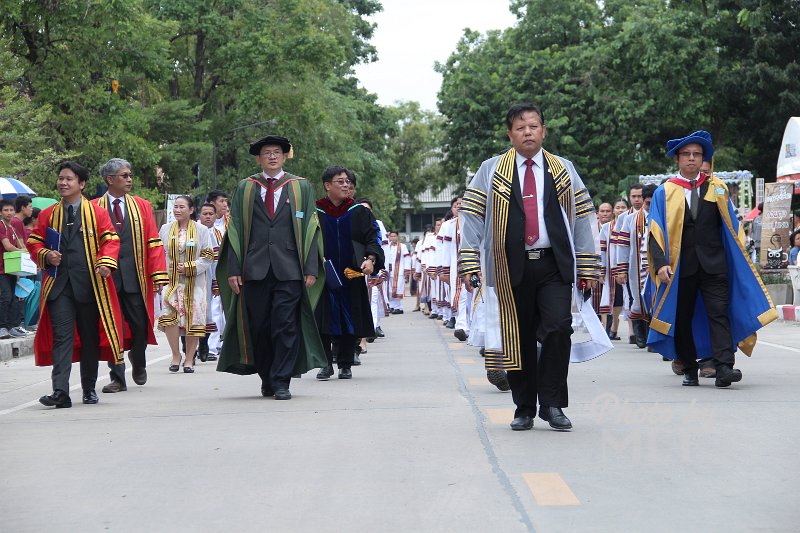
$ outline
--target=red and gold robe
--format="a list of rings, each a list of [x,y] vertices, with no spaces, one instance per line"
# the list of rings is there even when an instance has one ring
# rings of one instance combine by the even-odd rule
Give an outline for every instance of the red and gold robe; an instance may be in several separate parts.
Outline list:
[[[165,251],[154,220],[152,206],[148,201],[142,198],[126,194],[124,199],[127,212],[126,217],[130,218],[134,257],[136,263],[140,290],[147,310],[149,323],[148,336],[148,343],[152,345],[157,344],[154,333],[154,285],[165,285],[169,282],[166,270]],[[131,342],[130,329],[126,322],[123,329],[124,335],[124,349],[130,349]],[[108,194],[91,201],[108,212]]]
[[[83,197],[80,212],[86,258],[91,277],[92,285],[100,316],[99,330],[100,334],[100,360],[115,361],[118,365],[123,362],[120,328],[123,320],[112,276],[104,278],[95,272],[98,267],[103,266],[116,270],[120,243],[107,210],[103,209]],[[47,299],[56,279],[44,270],[40,300],[40,320],[34,342],[35,362],[37,366],[52,366],[53,334]],[[41,211],[38,223],[26,243],[32,259],[42,269],[48,267],[45,258],[50,249],[46,248],[46,231],[49,227],[61,233],[63,220],[63,203],[59,202]],[[76,328],[74,336],[73,362],[80,361],[80,339]]]

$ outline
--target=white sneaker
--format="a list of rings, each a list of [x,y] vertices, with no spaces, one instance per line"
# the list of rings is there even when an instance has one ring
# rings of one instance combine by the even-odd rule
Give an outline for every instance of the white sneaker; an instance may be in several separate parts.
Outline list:
[[[19,328],[11,328],[8,332],[9,336],[13,338],[18,338],[25,337],[27,334],[19,330]]]
[[[10,333],[9,332],[6,328],[0,328],[0,339],[6,339],[11,337]]]
[[[26,334],[26,335],[32,333],[22,325],[21,325],[14,329],[16,329]]]

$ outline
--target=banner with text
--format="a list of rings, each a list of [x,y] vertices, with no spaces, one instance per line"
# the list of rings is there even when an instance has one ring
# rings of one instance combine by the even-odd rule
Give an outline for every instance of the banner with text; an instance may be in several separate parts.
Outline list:
[[[786,268],[788,261],[788,250],[791,244],[789,240],[792,220],[791,211],[791,204],[794,185],[790,183],[766,183],[764,193],[764,210],[762,216],[760,262],[762,269],[777,269]]]

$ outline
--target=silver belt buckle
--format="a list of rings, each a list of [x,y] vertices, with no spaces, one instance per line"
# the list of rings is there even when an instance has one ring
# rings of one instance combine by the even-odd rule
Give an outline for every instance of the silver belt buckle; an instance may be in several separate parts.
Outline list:
[[[542,254],[540,249],[530,249],[528,250],[527,251],[527,255],[528,259],[532,260],[536,260],[540,259]]]

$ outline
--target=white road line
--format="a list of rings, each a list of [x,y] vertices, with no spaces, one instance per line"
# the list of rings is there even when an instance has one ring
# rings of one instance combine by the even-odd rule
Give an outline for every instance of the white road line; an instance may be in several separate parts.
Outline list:
[[[756,345],[764,345],[776,348],[778,348],[798,353],[800,353],[800,349],[784,345],[769,342],[765,341],[759,340]]]

